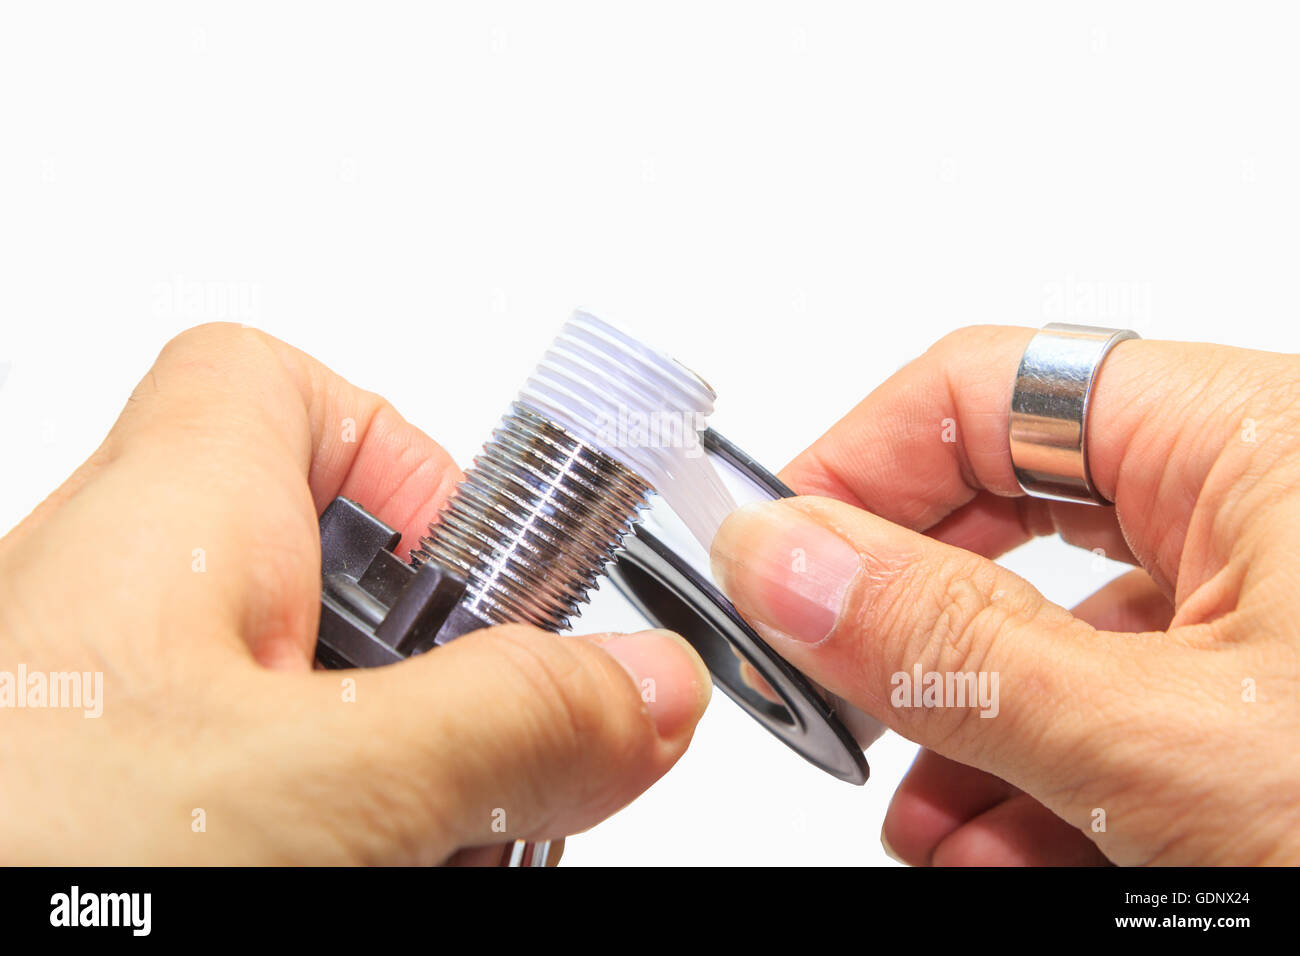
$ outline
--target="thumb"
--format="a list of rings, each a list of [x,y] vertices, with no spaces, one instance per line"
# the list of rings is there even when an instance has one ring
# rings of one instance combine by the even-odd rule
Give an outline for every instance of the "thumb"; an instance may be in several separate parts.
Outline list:
[[[1141,686],[1124,636],[1101,633],[1045,599],[1024,580],[984,558],[920,535],[837,500],[805,497],[748,505],[730,515],[712,544],[715,579],[757,631],[806,675],[908,738],[959,762],[979,767],[1034,793],[1059,788],[1064,780],[1090,773],[1088,754],[1100,761],[1095,717],[1123,687]]]
[[[712,681],[701,659],[681,637],[666,630],[565,638],[523,624],[478,631],[401,664],[376,669],[322,672],[311,675],[318,700],[310,708],[316,777],[339,793],[353,792],[344,838],[365,861],[439,862],[460,848],[525,839],[553,839],[586,829],[623,807],[665,773],[685,750],[710,697]],[[353,680],[351,701],[340,702],[340,681]]]

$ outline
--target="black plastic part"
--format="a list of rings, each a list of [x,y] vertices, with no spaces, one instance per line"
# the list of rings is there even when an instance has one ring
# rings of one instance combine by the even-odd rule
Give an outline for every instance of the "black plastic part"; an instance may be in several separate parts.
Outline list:
[[[373,667],[397,662],[485,625],[458,606],[466,590],[466,580],[460,573],[430,560],[417,568],[403,562],[393,553],[401,535],[349,499],[338,496],[320,518],[322,573],[321,615],[316,660],[328,668]]]
[[[812,682],[782,658],[744,621],[728,598],[655,535],[638,525],[606,572],[619,590],[655,625],[676,631],[690,641],[709,667],[717,686],[762,725],[810,762],[838,778],[856,784],[865,784],[870,770],[862,750]],[[704,449],[720,458],[773,498],[792,497],[794,493],[750,456],[710,428],[701,433]]]

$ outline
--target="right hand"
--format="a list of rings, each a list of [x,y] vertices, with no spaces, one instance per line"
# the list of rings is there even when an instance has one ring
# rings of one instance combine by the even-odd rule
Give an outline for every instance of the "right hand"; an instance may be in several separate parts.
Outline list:
[[[883,830],[886,844],[906,862],[921,863],[1213,863],[1300,862],[1300,586],[1300,358],[1171,342],[1123,341],[1105,360],[1094,388],[1088,438],[1093,479],[1114,509],[1024,498],[1013,473],[1007,438],[1011,384],[1032,329],[974,327],[949,336],[883,384],[781,474],[803,497],[744,507],[727,519],[713,545],[714,574],[739,608],[785,657],[816,681],[926,748],[895,796]],[[1052,533],[1142,568],[1102,588],[1071,615],[991,559],[1032,536]],[[913,675],[916,664],[925,672],[998,674],[998,710],[894,706],[895,674]]]

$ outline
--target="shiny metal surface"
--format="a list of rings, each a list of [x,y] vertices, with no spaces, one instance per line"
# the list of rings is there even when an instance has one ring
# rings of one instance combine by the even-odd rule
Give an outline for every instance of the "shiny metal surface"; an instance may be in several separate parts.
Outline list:
[[[415,566],[432,559],[464,570],[469,583],[460,606],[488,625],[525,622],[554,633],[567,629],[644,505],[651,487],[622,464],[587,444],[521,402],[514,402],[449,502],[410,556]],[[546,866],[551,844],[515,842],[506,865],[512,867]]]
[[[469,583],[463,606],[487,625],[522,622],[555,632],[567,629],[645,503],[650,487],[622,464],[578,439],[522,403],[514,403],[441,514],[410,557],[416,565],[433,558],[466,571]]]
[[[1089,471],[1087,449],[1088,408],[1093,385],[1104,358],[1119,342],[1140,337],[1132,331],[1051,322],[1038,332],[1027,346],[1017,372],[1011,402],[1009,433],[1011,456],[1017,479],[1026,494],[1039,498],[1104,505],[1109,503],[1095,488]]]

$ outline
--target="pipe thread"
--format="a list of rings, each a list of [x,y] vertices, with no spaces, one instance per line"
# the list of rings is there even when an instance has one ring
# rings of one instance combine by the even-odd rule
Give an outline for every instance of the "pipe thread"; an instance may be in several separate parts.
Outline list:
[[[416,566],[432,559],[465,572],[469,584],[462,606],[489,625],[521,622],[557,632],[568,628],[646,502],[650,486],[618,461],[589,445],[523,403],[514,402],[450,500],[410,556]]]

